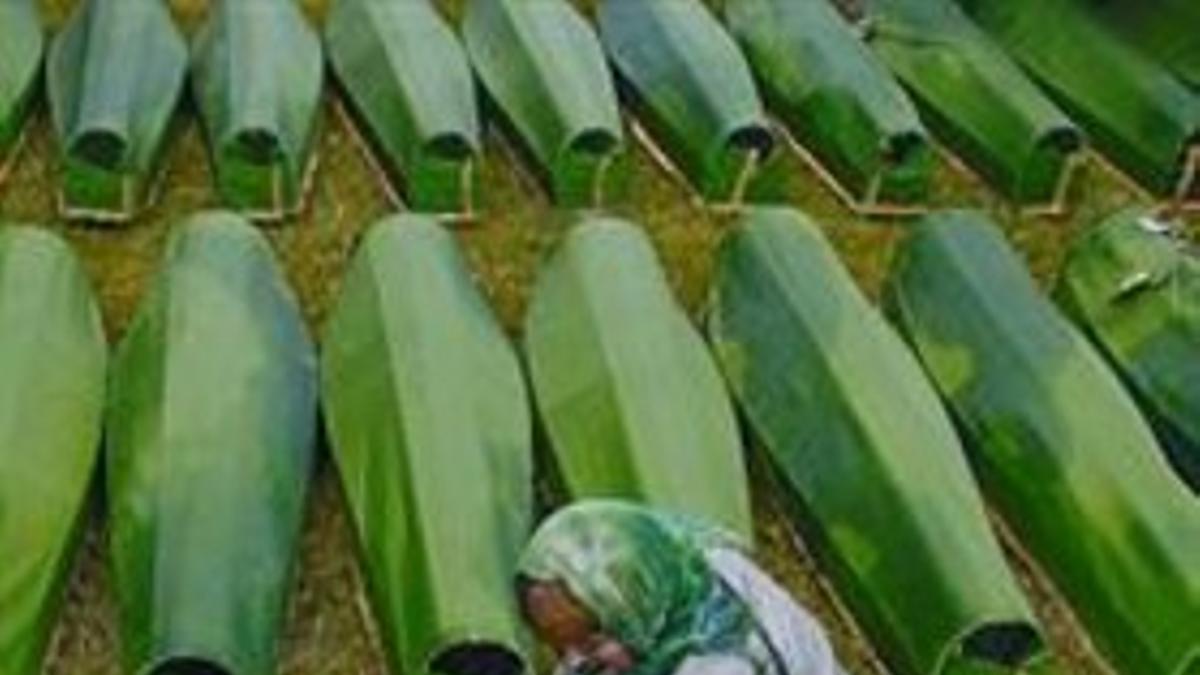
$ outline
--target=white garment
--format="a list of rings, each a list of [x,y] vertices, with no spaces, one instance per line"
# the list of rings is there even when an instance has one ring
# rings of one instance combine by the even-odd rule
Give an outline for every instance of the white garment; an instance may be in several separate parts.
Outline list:
[[[770,651],[778,662],[784,675],[843,675],[844,671],[836,661],[824,630],[816,620],[799,606],[788,593],[740,552],[729,548],[713,548],[705,552],[707,562],[733,592],[747,604]],[[687,671],[682,667],[677,675],[740,675],[744,672],[731,666],[727,669]]]
[[[733,656],[717,655],[690,657],[676,670],[675,675],[756,675],[754,667],[743,658]]]

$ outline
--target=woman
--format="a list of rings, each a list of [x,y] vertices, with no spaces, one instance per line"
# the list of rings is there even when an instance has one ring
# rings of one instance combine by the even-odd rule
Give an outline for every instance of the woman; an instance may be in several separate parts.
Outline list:
[[[537,636],[558,654],[560,675],[841,675],[821,628],[743,554],[735,538],[711,527],[627,503],[611,501],[580,502],[555,514],[538,530],[521,560],[517,589],[522,610]]]

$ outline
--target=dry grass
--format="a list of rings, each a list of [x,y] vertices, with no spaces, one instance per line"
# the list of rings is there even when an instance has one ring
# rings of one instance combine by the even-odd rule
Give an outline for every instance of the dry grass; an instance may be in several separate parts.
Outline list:
[[[171,146],[161,202],[148,214],[125,227],[71,227],[59,221],[53,207],[58,165],[44,110],[30,129],[29,144],[0,195],[0,219],[38,223],[65,233],[83,257],[95,283],[111,340],[119,340],[149,275],[154,272],[168,229],[194,210],[216,206],[202,142],[189,109],[187,127]],[[386,672],[364,605],[340,494],[325,460],[315,483],[291,607],[281,646],[282,673],[335,675]],[[311,207],[293,222],[267,231],[298,294],[313,331],[319,334],[355,241],[368,224],[388,211],[384,195],[331,104],[321,145],[322,165]],[[554,209],[493,137],[483,169],[486,198],[481,221],[458,232],[481,283],[505,326],[516,335],[539,260],[565,230],[570,218]],[[643,225],[652,237],[680,300],[698,316],[702,310],[715,248],[725,225],[688,201],[687,193],[662,175],[642,152],[637,152],[624,205],[618,211]],[[1137,196],[1090,162],[1072,193],[1072,215],[1064,218],[1024,218],[1010,212],[983,186],[945,166],[936,199],[939,204],[979,206],[995,214],[1043,281],[1058,267],[1065,243],[1074,233],[1116,207],[1135,201]],[[104,530],[98,496],[81,559],[71,581],[63,617],[46,670],[50,673],[96,675],[116,673],[116,632],[103,559]],[[821,221],[846,262],[869,294],[875,295],[897,240],[904,235],[903,222],[860,219],[842,207],[799,160],[784,157],[773,169],[785,198]],[[796,548],[770,495],[760,495],[757,503],[763,552],[770,568],[828,623],[840,653],[854,674],[881,672],[824,587],[811,559]],[[1071,673],[1088,674],[1104,672],[1050,587],[1014,553],[1013,559]],[[203,0],[176,1],[179,17],[190,26],[202,14]],[[71,0],[45,0],[49,15],[57,22]],[[312,0],[307,7],[319,19],[321,0]],[[447,9],[454,14],[460,3],[448,0]]]

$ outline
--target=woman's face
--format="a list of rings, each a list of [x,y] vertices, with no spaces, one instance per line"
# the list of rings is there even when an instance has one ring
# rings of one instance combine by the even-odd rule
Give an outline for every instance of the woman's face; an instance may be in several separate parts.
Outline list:
[[[537,636],[561,655],[570,651],[582,649],[595,630],[595,621],[586,608],[581,605],[561,583],[535,582],[525,587],[522,602],[525,613]]]
[[[622,644],[599,631],[594,617],[570,592],[563,584],[555,582],[532,582],[522,589],[521,603],[526,616],[538,638],[553,649],[560,658],[582,659],[606,669],[619,673],[631,670],[634,664],[630,653]]]

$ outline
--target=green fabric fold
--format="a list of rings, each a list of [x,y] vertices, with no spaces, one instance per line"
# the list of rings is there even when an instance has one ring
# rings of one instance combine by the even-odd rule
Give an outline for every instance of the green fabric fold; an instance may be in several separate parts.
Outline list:
[[[35,675],[42,672],[42,661],[56,623],[68,572],[72,567],[100,447],[107,349],[99,313],[86,274],[66,243],[45,230],[0,224],[0,373],[0,488],[0,632],[0,671],[8,675]]]
[[[151,202],[175,110],[183,90],[187,64],[187,47],[165,4],[159,0],[83,0],[55,39],[47,58],[47,84],[51,116],[64,166],[61,188],[61,205],[69,217],[124,221]]]
[[[479,115],[472,74],[465,54],[454,33],[428,0],[341,0],[333,5],[325,29],[326,50],[349,107],[387,176],[415,210],[464,215],[474,210],[478,185],[476,169],[481,149]]]
[[[1102,358],[1042,294],[999,230],[978,213],[949,211],[925,218],[899,253],[885,290],[885,305],[917,353],[960,426],[981,482],[992,503],[1071,605],[1098,648],[1119,672],[1194,675],[1200,663],[1200,503],[1171,469],[1136,406]]]
[[[374,611],[394,672],[452,675],[519,675],[526,672],[525,638],[513,597],[518,558],[533,523],[532,423],[523,377],[515,353],[474,282],[452,234],[425,216],[393,216],[372,227],[364,239],[348,273],[326,337],[323,361],[323,399],[336,463],[360,545]]]
[[[181,224],[169,243],[164,265],[143,300],[114,358],[108,414],[107,463],[111,561],[125,672],[153,675],[198,671],[231,675],[267,675],[276,672],[276,647],[304,511],[316,437],[316,361],[300,312],[264,236],[233,214],[208,211]]]

